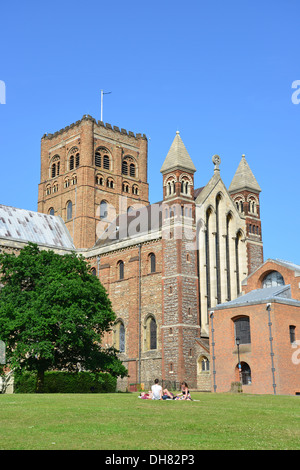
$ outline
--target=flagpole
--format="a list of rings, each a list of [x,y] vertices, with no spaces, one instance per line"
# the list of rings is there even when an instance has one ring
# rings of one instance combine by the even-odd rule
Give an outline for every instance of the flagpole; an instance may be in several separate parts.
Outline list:
[[[108,92],[104,93],[102,89],[101,91],[101,121],[103,121],[103,95],[105,94],[109,94],[112,92]]]

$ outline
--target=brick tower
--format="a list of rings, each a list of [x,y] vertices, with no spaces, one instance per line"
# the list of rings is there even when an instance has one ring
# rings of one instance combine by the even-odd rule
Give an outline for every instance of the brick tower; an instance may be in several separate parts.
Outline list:
[[[197,258],[195,234],[194,174],[196,170],[178,132],[177,133],[161,169],[163,177],[163,185],[164,203],[162,233],[163,261],[162,278],[163,303],[162,316],[162,374],[163,380],[180,381],[186,381],[191,388],[196,386],[197,380],[197,369],[195,353],[195,338],[200,336],[200,330],[198,318],[198,291]]]
[[[246,160],[245,155],[242,155],[242,158],[228,190],[239,211],[244,218],[245,216],[246,228],[247,264],[248,268],[248,275],[258,268],[263,262],[263,249],[262,234],[260,214],[260,201],[259,197],[261,189]]]
[[[91,248],[109,223],[119,214],[126,212],[129,207],[139,204],[148,204],[147,161],[147,139],[145,135],[137,134],[97,121],[88,115],[84,115],[82,119],[53,134],[45,134],[41,141],[41,180],[39,186],[38,211],[61,216],[67,226],[76,248]]]

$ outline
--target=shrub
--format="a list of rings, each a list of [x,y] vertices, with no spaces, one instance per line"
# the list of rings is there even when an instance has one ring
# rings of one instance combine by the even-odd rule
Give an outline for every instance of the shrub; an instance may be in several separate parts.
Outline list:
[[[116,387],[117,379],[108,373],[101,373],[81,372],[75,373],[55,371],[45,372],[44,393],[112,393],[116,392]],[[36,389],[36,374],[32,372],[24,372],[22,373],[15,373],[14,378],[14,389],[15,393],[35,393]]]

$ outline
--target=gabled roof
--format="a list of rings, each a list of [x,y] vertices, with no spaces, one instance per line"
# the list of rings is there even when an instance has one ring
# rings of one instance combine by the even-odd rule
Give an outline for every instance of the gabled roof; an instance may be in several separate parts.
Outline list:
[[[247,189],[252,190],[256,192],[261,192],[261,189],[246,160],[245,155],[243,155],[232,181],[228,189],[229,193],[233,193],[242,190]]]
[[[294,263],[287,261],[279,259],[274,259],[276,260],[266,260],[269,261],[274,261],[274,262],[279,264],[292,270],[293,271],[295,271],[295,274],[300,274],[300,265],[298,265]]]
[[[45,214],[27,210],[1,205],[0,206],[0,239],[2,239],[25,242],[30,242],[55,248],[75,249],[70,235],[63,221],[60,217]]]
[[[295,276],[300,276],[300,265],[287,261],[278,259],[270,259],[270,258],[266,260],[257,268],[242,281],[242,285],[247,285],[248,279],[253,276],[256,272],[260,270],[268,263],[273,263],[287,268],[295,272]]]
[[[163,173],[177,169],[181,169],[190,172],[195,173],[196,169],[179,134],[178,130],[175,137],[160,171]]]

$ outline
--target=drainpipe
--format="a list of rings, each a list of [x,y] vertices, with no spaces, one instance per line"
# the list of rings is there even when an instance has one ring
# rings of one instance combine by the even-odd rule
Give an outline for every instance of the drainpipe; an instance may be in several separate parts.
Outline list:
[[[271,303],[268,303],[266,307],[266,309],[268,312],[268,320],[269,332],[270,350],[271,362],[272,366],[271,371],[272,369],[273,385],[274,395],[276,395],[276,390],[275,373],[274,362],[273,357],[274,359],[273,344],[272,330],[271,327],[272,325],[270,313],[271,307]]]
[[[75,189],[75,207],[73,219],[73,243],[74,241],[74,227],[76,215],[77,207],[77,186]]]
[[[139,385],[141,382],[141,244],[139,244],[139,289],[138,298],[139,308],[138,306],[139,311],[138,316],[139,314],[139,343],[138,362],[138,379]]]
[[[214,311],[211,311],[209,315],[210,316],[211,324],[211,337],[212,343],[211,341],[212,347],[212,351],[213,369],[213,387],[215,393],[216,391],[217,386],[216,383],[216,379],[215,360],[215,352],[214,348],[215,344],[214,339],[214,330],[213,325]]]

